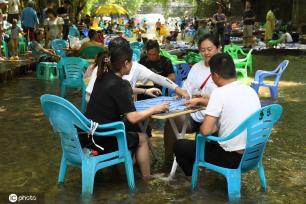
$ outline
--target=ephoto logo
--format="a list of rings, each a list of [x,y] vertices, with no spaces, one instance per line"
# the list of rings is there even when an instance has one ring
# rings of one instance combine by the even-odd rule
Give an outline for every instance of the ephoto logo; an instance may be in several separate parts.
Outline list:
[[[0,204],[5,203],[13,203],[20,204],[24,203],[33,204],[44,204],[44,193],[32,192],[0,192]]]
[[[15,194],[10,194],[8,198],[11,203],[15,203],[18,199],[17,195]]]

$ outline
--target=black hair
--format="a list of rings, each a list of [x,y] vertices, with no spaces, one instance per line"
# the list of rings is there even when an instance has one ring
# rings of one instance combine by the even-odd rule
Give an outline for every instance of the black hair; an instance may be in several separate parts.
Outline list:
[[[145,45],[147,43],[148,39],[149,38],[143,37],[142,36],[142,41]]]
[[[51,8],[48,8],[46,11],[47,14],[53,14],[56,18],[57,16],[57,14],[55,10]]]
[[[103,56],[103,52],[99,52],[96,56],[94,64],[94,67],[98,66],[98,63],[99,65],[101,61]]]
[[[206,34],[202,36],[201,36],[198,41],[198,48],[200,48],[201,43],[206,40],[208,40],[212,43],[218,48],[220,47],[220,42],[219,40],[215,35],[211,34]]]
[[[37,40],[38,35],[45,33],[43,32],[45,31],[41,28],[37,28],[34,32],[34,39]]]
[[[229,79],[236,78],[236,71],[234,63],[232,58],[229,54],[223,53],[217,53],[209,60],[209,64],[211,73],[216,73],[220,76],[225,79]]]
[[[92,29],[90,29],[88,33],[88,35],[89,39],[93,39],[97,33],[97,31]]]
[[[130,46],[129,42],[125,39],[121,37],[117,37],[113,39],[109,42],[108,46],[109,52],[113,52],[111,51],[118,48],[127,49],[129,46],[130,48]]]
[[[146,50],[150,50],[155,48],[156,49],[159,51],[160,49],[159,44],[157,40],[148,40],[146,43]]]
[[[124,50],[122,47],[118,47],[114,48],[114,46],[111,50],[111,52],[105,51],[102,52],[98,62],[98,67],[97,78],[99,79],[103,78],[104,74],[109,71],[115,72],[119,72],[122,68],[124,65],[125,61],[131,62],[132,58],[132,49],[129,47],[124,48]]]

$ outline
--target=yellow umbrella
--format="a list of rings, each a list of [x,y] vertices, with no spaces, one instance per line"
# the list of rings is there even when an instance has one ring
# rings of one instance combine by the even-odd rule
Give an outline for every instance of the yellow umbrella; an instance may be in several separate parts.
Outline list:
[[[107,5],[102,5],[98,7],[95,13],[97,14],[95,15],[103,15],[101,14],[105,15],[118,14],[127,14],[127,11],[122,7],[118,5],[114,4],[105,4]]]

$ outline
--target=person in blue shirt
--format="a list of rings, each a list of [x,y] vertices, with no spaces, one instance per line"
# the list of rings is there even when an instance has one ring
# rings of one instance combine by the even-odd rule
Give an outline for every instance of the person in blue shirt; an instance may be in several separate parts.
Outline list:
[[[21,24],[23,29],[27,36],[28,34],[31,42],[33,38],[33,33],[35,29],[39,23],[39,20],[36,12],[34,9],[34,3],[33,1],[29,1],[26,8],[23,9],[21,16]],[[26,35],[26,39],[28,39],[27,37]]]

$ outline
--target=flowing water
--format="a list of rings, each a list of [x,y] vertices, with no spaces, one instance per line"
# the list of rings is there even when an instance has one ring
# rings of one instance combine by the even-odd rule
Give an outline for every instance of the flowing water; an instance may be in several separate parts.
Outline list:
[[[137,192],[129,193],[124,173],[113,167],[96,174],[93,198],[81,198],[81,177],[80,170],[76,168],[68,168],[64,185],[57,184],[57,179],[61,155],[61,151],[58,136],[54,135],[51,127],[41,111],[39,98],[43,93],[59,94],[59,85],[57,81],[48,81],[36,80],[34,73],[0,85],[0,143],[1,147],[0,162],[0,203],[9,203],[8,194],[15,193],[19,195],[37,194],[39,203],[227,203],[227,189],[225,179],[219,174],[209,171],[201,171],[197,189],[194,193],[189,190],[191,185],[190,178],[185,177],[179,168],[173,181],[168,182],[158,178],[145,182],[140,179],[138,172],[135,168]],[[271,70],[284,59],[289,59],[290,63],[281,80],[279,102],[284,108],[283,116],[275,127],[267,147],[263,162],[265,169],[269,192],[265,193],[260,190],[259,180],[256,172],[250,172],[242,175],[241,197],[241,203],[306,203],[305,152],[306,148],[305,144],[306,128],[305,122],[306,114],[306,61],[305,56],[263,56],[255,55],[254,60],[254,68]],[[152,174],[167,174],[170,170],[163,167],[163,146],[162,131],[159,129],[154,131],[152,141],[157,157],[152,160]],[[69,91],[67,99],[80,106],[80,95],[74,91]],[[264,89],[261,94],[266,94]]]

